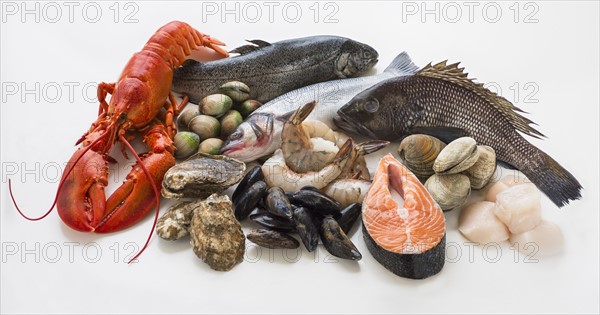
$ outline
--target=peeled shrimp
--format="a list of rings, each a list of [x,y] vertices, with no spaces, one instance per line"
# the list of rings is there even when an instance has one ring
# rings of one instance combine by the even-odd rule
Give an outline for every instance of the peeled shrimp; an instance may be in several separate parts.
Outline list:
[[[345,164],[348,163],[352,147],[352,142],[350,139],[339,151],[331,163],[325,166],[318,171],[311,171],[304,173],[298,173],[291,169],[287,164],[282,149],[276,150],[273,156],[266,161],[261,168],[265,177],[265,182],[271,187],[280,187],[287,192],[294,192],[305,186],[313,186],[319,189],[323,188],[340,175]]]
[[[339,202],[342,208],[343,208],[353,203],[362,203],[363,200],[372,182],[367,180],[353,179],[336,179],[330,183],[324,188],[322,189],[323,193]]]

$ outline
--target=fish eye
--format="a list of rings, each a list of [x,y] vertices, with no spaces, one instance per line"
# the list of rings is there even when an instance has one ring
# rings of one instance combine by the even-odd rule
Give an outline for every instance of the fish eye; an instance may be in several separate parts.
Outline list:
[[[368,51],[364,51],[363,54],[363,58],[368,59],[370,59],[372,57],[370,52]]]
[[[379,104],[377,100],[375,99],[374,99],[367,101],[364,105],[364,109],[368,112],[373,113],[377,111],[379,107]]]
[[[240,139],[243,135],[243,131],[241,130],[236,130],[236,131],[232,133],[229,137],[230,140],[236,140]]]

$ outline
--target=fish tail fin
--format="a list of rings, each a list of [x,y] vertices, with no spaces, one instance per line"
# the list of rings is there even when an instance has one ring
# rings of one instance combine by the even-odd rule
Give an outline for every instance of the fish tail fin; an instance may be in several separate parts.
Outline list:
[[[384,71],[386,72],[390,72],[396,75],[407,75],[414,74],[420,69],[412,61],[408,54],[405,51],[396,56],[390,64]]]
[[[559,207],[562,207],[566,205],[572,200],[577,200],[581,198],[581,192],[582,186],[574,176],[557,162],[544,152],[539,151],[541,155],[541,163],[540,167],[520,169],[540,190],[546,194],[551,201]]]

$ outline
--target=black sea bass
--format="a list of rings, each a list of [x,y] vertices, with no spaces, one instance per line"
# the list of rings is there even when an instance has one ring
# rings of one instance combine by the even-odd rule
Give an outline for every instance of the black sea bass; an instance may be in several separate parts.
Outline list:
[[[337,79],[357,76],[372,68],[378,61],[378,53],[370,46],[347,38],[336,36],[313,36],[270,43],[259,40],[248,41],[254,45],[242,46],[230,52],[241,55],[209,62],[186,61],[181,68],[175,69],[173,81],[173,91],[189,95],[191,102],[197,102],[204,97],[217,91],[222,84],[231,81],[242,81],[250,88],[250,98],[265,103],[284,93],[315,83]]]
[[[335,123],[343,129],[359,133],[372,138],[394,141],[416,133],[428,134],[447,141],[463,136],[471,136],[479,143],[493,147],[499,160],[516,168],[522,172],[559,207],[581,197],[581,185],[573,176],[548,155],[530,143],[517,132],[537,138],[544,136],[529,125],[533,122],[517,113],[522,111],[508,101],[469,79],[457,64],[447,65],[443,62],[433,66],[429,65],[420,70],[414,75],[388,79],[360,93],[338,111],[339,117]]]

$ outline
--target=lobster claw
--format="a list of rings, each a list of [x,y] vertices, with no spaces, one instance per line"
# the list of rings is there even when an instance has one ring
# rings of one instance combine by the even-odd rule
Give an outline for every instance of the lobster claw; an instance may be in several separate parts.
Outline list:
[[[104,215],[105,205],[105,196],[104,189],[107,185],[108,165],[106,156],[96,151],[92,148],[87,148],[85,143],[96,137],[98,133],[94,133],[87,136],[83,146],[78,149],[73,155],[66,167],[73,167],[72,172],[63,172],[62,184],[58,192],[57,199],[57,207],[58,213],[64,223],[75,230],[87,232],[94,231]]]
[[[123,183],[114,191],[107,201],[104,190],[107,184],[108,166],[108,157],[91,149],[86,152],[81,148],[72,156],[71,161],[79,161],[68,178],[65,178],[62,186],[59,191],[57,206],[60,217],[71,228],[81,231],[93,231],[99,233],[109,233],[125,229],[134,224],[151,211],[156,204],[156,196],[151,183],[140,164],[135,164]],[[158,188],[167,170],[176,163],[172,153],[172,142],[162,124],[156,124],[145,135],[144,141],[152,150],[140,158],[155,184]],[[81,152],[85,152],[83,157],[79,158]]]

